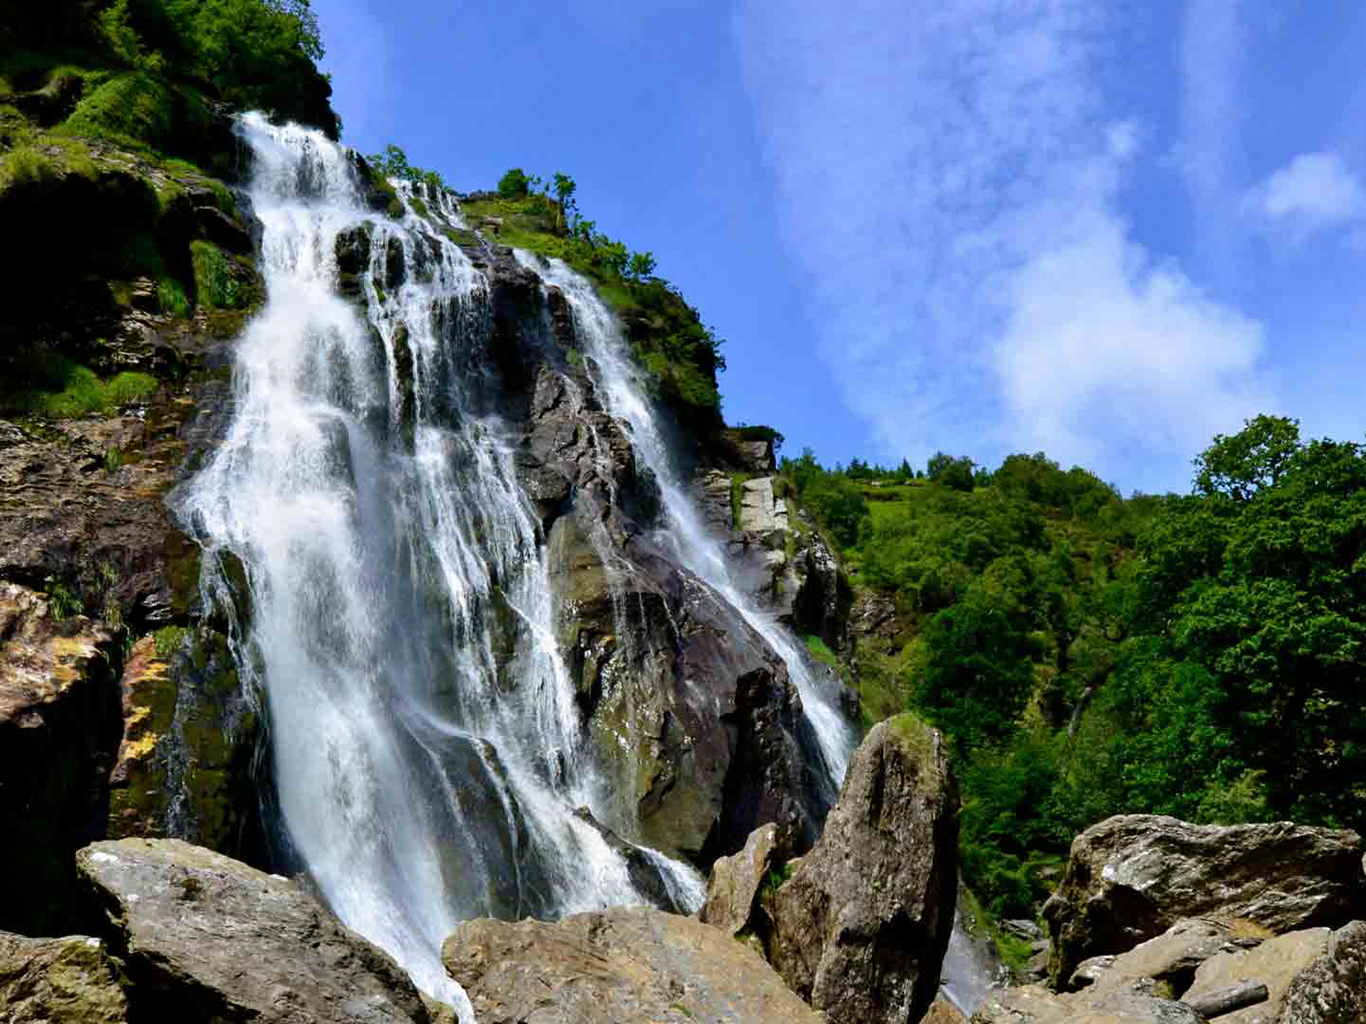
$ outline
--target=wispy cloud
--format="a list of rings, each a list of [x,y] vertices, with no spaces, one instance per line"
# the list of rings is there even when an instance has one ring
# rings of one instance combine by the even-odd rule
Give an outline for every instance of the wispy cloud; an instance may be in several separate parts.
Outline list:
[[[1181,483],[1139,469],[1157,460],[1179,465],[1216,431],[1233,428],[1268,398],[1258,370],[1263,344],[1259,325],[1206,295],[1179,267],[1138,245],[1116,203],[1125,173],[1140,151],[1143,131],[1107,108],[1099,68],[1110,44],[1109,5],[1101,0],[954,0],[929,6],[879,0],[838,7],[810,0],[782,5],[743,0],[736,21],[737,38],[760,130],[766,141],[791,246],[813,280],[813,306],[847,402],[873,422],[888,456],[922,455],[939,448],[994,458],[1011,449],[1043,449],[1064,462],[1081,461],[1135,483]]]
[[[1298,236],[1366,218],[1366,192],[1341,157],[1334,152],[1316,152],[1297,155],[1289,165],[1275,172],[1244,196],[1242,205],[1245,212],[1285,227]]]

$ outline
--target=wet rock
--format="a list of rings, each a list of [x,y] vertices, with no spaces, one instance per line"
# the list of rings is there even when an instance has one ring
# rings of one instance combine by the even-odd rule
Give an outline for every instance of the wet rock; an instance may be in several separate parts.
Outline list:
[[[1199,826],[1162,816],[1132,815],[1111,817],[1075,838],[1062,884],[1043,910],[1053,938],[1050,984],[1060,986],[1082,960],[1092,956],[1122,952],[1163,932],[1182,917],[1218,916],[1247,919],[1276,933],[1317,925],[1338,926],[1366,912],[1366,881],[1362,872],[1362,843],[1357,833],[1280,823],[1230,826]]]
[[[137,642],[130,652],[121,680],[124,733],[111,779],[107,838],[175,836],[232,856],[247,856],[254,846],[258,796],[250,770],[259,732],[256,711],[242,689],[225,636],[207,629],[189,630],[171,628]]]
[[[1354,921],[1331,933],[1326,949],[1291,981],[1282,998],[1277,1024],[1360,1024],[1366,1020],[1366,922]]]
[[[343,297],[355,299],[362,297],[361,275],[368,271],[370,265],[372,228],[370,224],[363,223],[339,232],[334,243],[334,249],[338,275],[337,289]]]
[[[575,813],[579,818],[589,824],[624,861],[632,884],[636,891],[653,906],[671,913],[687,914],[692,908],[680,904],[675,898],[663,876],[657,863],[646,850],[625,841],[614,832],[598,822],[587,807],[579,807]]]
[[[559,922],[477,920],[463,923],[443,945],[442,958],[449,975],[466,989],[481,1024],[600,1024],[694,1024],[701,1021],[737,1020],[752,1024],[815,1024],[823,1019],[800,1001],[754,951],[719,930],[691,919],[638,906],[570,916]]]
[[[829,1016],[832,1024],[918,1021],[936,996],[941,965],[953,925],[957,885],[957,794],[940,733],[907,714],[876,725],[853,757],[840,798],[827,820],[820,840],[773,897],[774,934],[769,946],[769,959],[792,988]]]
[[[0,1015],[9,1024],[126,1024],[130,1016],[122,971],[104,943],[95,937],[73,936],[56,939],[34,939],[0,932]]]
[[[137,986],[139,1009],[149,1020],[248,1020],[286,1024],[426,1024],[430,1014],[410,980],[388,955],[343,927],[323,906],[289,880],[260,872],[227,857],[175,840],[128,839],[95,843],[77,853],[77,869],[103,909],[130,978]]]
[[[114,670],[118,648],[107,629],[81,616],[58,620],[49,597],[16,585],[0,582],[0,928],[31,934],[59,934],[83,930],[87,919],[78,899],[71,858],[77,849],[102,833],[107,810],[104,785],[119,739],[119,702]]]

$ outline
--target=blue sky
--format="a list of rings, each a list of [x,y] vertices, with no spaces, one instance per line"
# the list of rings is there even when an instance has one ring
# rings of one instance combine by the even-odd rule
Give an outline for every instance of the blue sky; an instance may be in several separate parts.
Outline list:
[[[923,460],[940,449],[994,466],[1009,451],[1044,451],[1064,465],[1082,464],[1125,490],[1187,489],[1192,455],[1260,411],[1299,417],[1304,434],[1362,441],[1366,425],[1366,72],[1366,5],[1342,0],[1267,3],[1235,0],[901,0],[576,3],[315,0],[348,143],[368,153],[393,140],[460,190],[492,186],[508,166],[573,175],[584,214],[632,247],[647,250],[727,343],[722,387],[729,420],[778,426],[794,455],[809,444],[825,462]]]

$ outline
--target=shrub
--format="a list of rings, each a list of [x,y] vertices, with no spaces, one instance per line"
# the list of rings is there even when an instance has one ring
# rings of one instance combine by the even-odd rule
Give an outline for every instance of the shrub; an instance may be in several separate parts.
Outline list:
[[[516,198],[528,196],[530,182],[530,177],[520,168],[511,168],[500,179],[497,186],[498,194],[505,198]]]

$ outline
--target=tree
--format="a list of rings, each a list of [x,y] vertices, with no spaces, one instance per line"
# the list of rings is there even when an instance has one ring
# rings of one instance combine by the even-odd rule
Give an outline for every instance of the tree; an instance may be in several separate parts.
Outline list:
[[[637,280],[644,280],[654,275],[656,267],[656,260],[651,252],[632,252],[628,269],[630,276]]]
[[[922,634],[930,659],[915,687],[917,703],[952,737],[960,752],[1005,739],[1014,732],[1034,681],[1028,639],[1002,610],[977,601],[966,601],[935,613]]]
[[[930,480],[959,491],[971,491],[974,486],[974,461],[967,457],[954,458],[941,451],[929,459],[927,465],[927,474]]]
[[[1300,446],[1298,420],[1259,414],[1254,420],[1245,421],[1245,428],[1233,436],[1215,435],[1212,445],[1193,460],[1196,468],[1195,485],[1198,492],[1205,495],[1221,494],[1238,501],[1247,501],[1261,488],[1275,485]]]
[[[500,179],[497,186],[498,194],[504,198],[516,198],[528,196],[531,180],[522,168],[510,168]]]
[[[577,186],[573,179],[563,173],[557,172],[553,175],[552,186],[559,209],[560,229],[562,233],[567,233],[572,227],[570,213],[576,209],[573,199]]]

